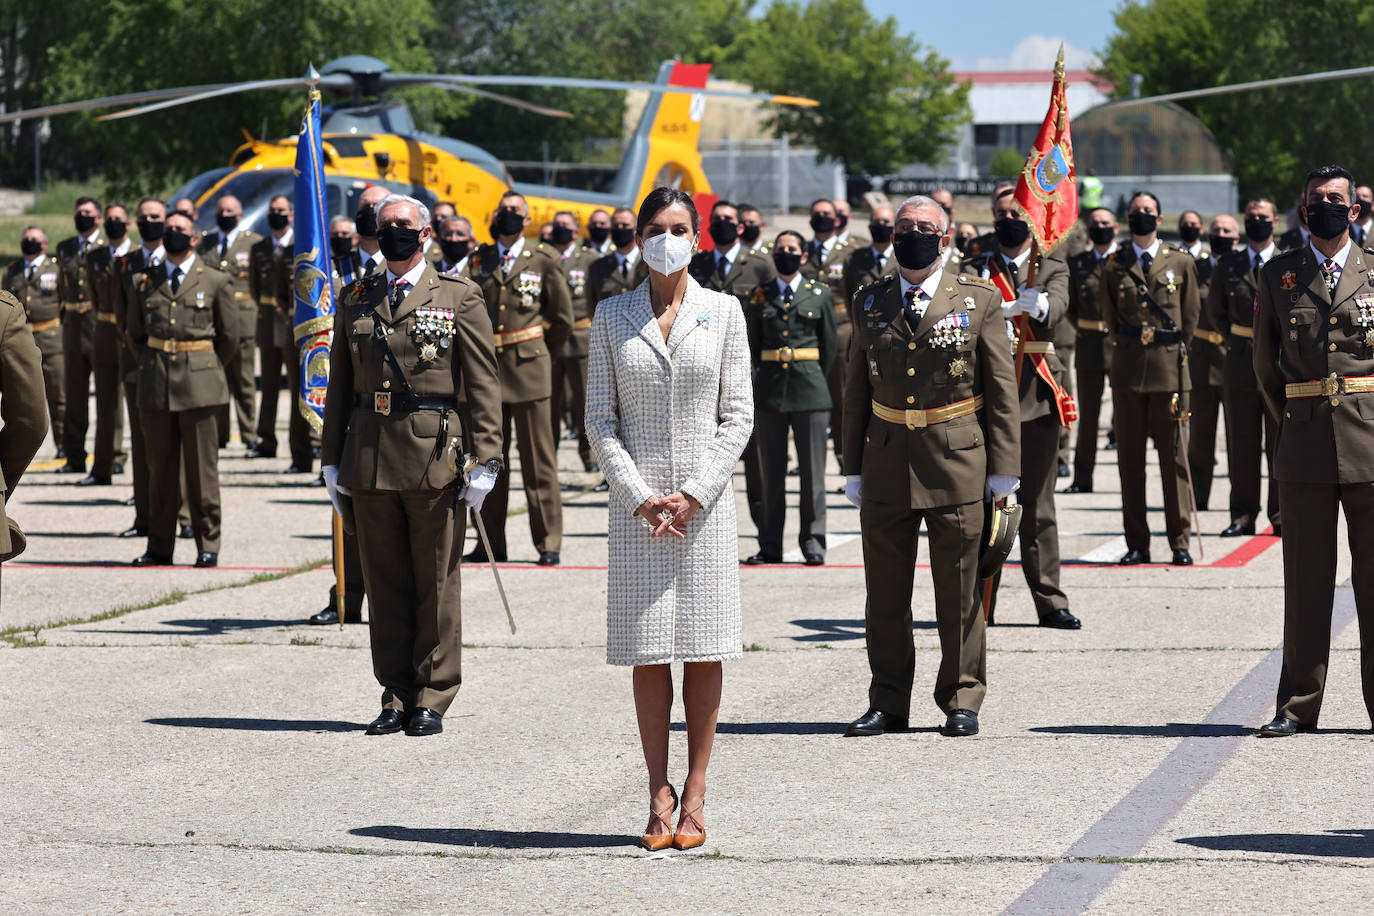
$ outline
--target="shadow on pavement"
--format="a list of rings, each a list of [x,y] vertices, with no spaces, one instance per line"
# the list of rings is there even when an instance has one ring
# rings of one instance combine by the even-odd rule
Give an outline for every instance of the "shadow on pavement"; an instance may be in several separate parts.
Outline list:
[[[1221,851],[1264,852],[1309,856],[1374,858],[1374,830],[1337,830],[1322,834],[1251,834],[1204,836],[1180,838],[1174,842],[1207,849]]]
[[[151,724],[175,727],[278,732],[350,732],[363,730],[365,726],[357,723],[325,720],[297,720],[227,717],[169,717],[144,720],[146,724]]]
[[[632,836],[620,835],[467,829],[461,828],[415,828],[391,825],[354,828],[348,832],[352,835],[386,839],[470,847],[510,849],[565,849],[634,846],[639,845]]]
[[[1229,724],[1168,723],[1157,725],[1073,725],[1036,727],[1028,730],[1036,733],[1114,736],[1164,737],[1169,738],[1206,737],[1231,737],[1257,733],[1255,729]]]
[[[828,642],[839,640],[861,640],[865,638],[865,624],[863,619],[797,619],[789,622],[793,625],[813,632],[808,634],[789,637],[795,641]],[[934,620],[913,620],[913,630],[928,630],[937,628]]]
[[[78,626],[74,628],[74,632],[131,635],[174,636],[213,636],[224,635],[241,631],[295,626],[299,624],[300,620],[266,619],[195,619],[162,621],[164,627],[178,627],[182,630],[150,629],[137,630],[125,629],[96,629]]]

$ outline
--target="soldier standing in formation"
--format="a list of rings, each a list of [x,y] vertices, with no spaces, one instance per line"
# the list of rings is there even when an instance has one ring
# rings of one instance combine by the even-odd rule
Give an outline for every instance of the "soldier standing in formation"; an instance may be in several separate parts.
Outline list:
[[[771,256],[773,241],[762,239],[762,234],[766,226],[763,216],[757,208],[749,204],[741,203],[738,207],[738,214],[740,222],[740,239],[744,247],[751,253],[758,253]]]
[[[596,209],[588,217],[588,235],[589,245],[601,255],[608,254],[612,247],[610,240],[611,214],[603,209]]]
[[[94,379],[96,414],[93,459],[90,475],[78,481],[78,485],[110,485],[113,475],[123,472],[124,395],[120,372],[120,354],[122,344],[115,304],[120,292],[119,272],[121,263],[131,250],[132,244],[128,233],[129,219],[124,207],[114,204],[105,207],[103,231],[109,241],[86,254],[87,283],[95,320],[91,361]]]
[[[1116,238],[1118,226],[1115,216],[1107,208],[1096,208],[1087,215],[1087,231],[1093,248],[1069,259],[1069,317],[1078,332],[1074,360],[1079,418],[1073,465],[1073,480],[1064,493],[1092,493],[1102,402],[1111,361],[1111,341],[1106,323],[1102,318],[1100,289],[1105,263],[1117,250]]]
[[[41,352],[44,387],[53,441],[59,458],[65,458],[63,434],[65,409],[64,357],[61,324],[61,304],[58,291],[58,264],[47,256],[48,240],[45,232],[36,225],[24,228],[21,240],[22,257],[9,265],[4,280],[4,288],[13,294],[23,305],[30,330]]]
[[[860,287],[874,283],[883,277],[895,275],[898,267],[894,254],[892,242],[895,219],[893,208],[886,206],[878,206],[872,212],[869,228],[872,237],[868,245],[851,252],[845,264],[843,274],[843,303],[850,303]],[[839,359],[843,360],[849,346],[851,325],[847,319],[844,324],[844,333],[838,337]],[[842,308],[848,318],[848,308],[842,306],[837,298],[836,307],[837,314]]]
[[[634,289],[647,278],[648,270],[641,257],[635,238],[636,214],[629,208],[617,208],[613,214],[610,235],[612,248],[610,252],[593,262],[588,269],[586,294],[588,317],[594,317],[597,302]]]
[[[1006,189],[993,199],[992,212],[999,250],[963,262],[963,272],[987,280],[1001,276],[1018,297],[1000,304],[1001,314],[1009,323],[1024,315],[1027,338],[1018,344],[1024,354],[1019,382],[1020,470],[1019,500],[1023,510],[1019,531],[1022,570],[1041,626],[1065,629],[1081,629],[1081,621],[1068,611],[1068,600],[1060,585],[1061,567],[1056,509],[1054,500],[1059,437],[1062,426],[1057,395],[1066,372],[1055,351],[1054,332],[1068,308],[1068,269],[1060,258],[1040,256],[1035,268],[1034,286],[1028,284],[1032,267],[1030,227],[1017,208],[1012,189]],[[1000,569],[994,578],[993,601],[1000,583]]]
[[[7,503],[44,439],[48,423],[43,404],[43,381],[40,352],[27,325],[22,304],[9,291],[0,291],[0,562],[18,554],[21,548],[18,524],[7,515]]]
[[[846,385],[845,465],[847,497],[859,508],[867,592],[866,643],[872,676],[868,711],[849,725],[846,735],[877,735],[907,727],[915,662],[911,602],[920,524],[928,529],[942,657],[934,693],[935,702],[947,716],[941,733],[950,736],[977,734],[979,709],[986,690],[986,628],[975,589],[986,499],[1000,499],[1015,491],[1020,463],[1016,382],[999,294],[992,285],[972,275],[949,276],[942,268],[941,251],[949,244],[947,215],[935,200],[917,195],[898,207],[894,242],[900,273],[859,290],[855,298],[855,337]]]
[[[591,264],[600,257],[596,249],[584,245],[577,235],[577,218],[569,211],[560,211],[554,216],[553,247],[558,251],[571,300],[573,313],[572,331],[559,351],[553,354],[551,366],[551,418],[556,451],[566,406],[578,444],[578,453],[585,471],[593,472],[599,469],[594,460],[584,425],[591,318],[587,300],[587,275]]]
[[[1305,180],[1305,221],[1311,233],[1310,245],[1277,256],[1262,269],[1254,318],[1254,369],[1265,406],[1282,425],[1274,465],[1286,534],[1282,541],[1284,569],[1284,644],[1275,718],[1259,730],[1262,736],[1278,737],[1316,729],[1323,699],[1329,653],[1337,560],[1338,516],[1343,513],[1347,521],[1354,596],[1361,637],[1361,681],[1366,711],[1374,717],[1374,577],[1369,569],[1374,550],[1374,414],[1365,407],[1374,399],[1374,244],[1363,248],[1353,245],[1348,228],[1357,215],[1352,174],[1337,165],[1314,169]]]
[[[436,229],[439,235],[438,249],[439,257],[433,260],[437,272],[454,276],[466,276],[473,240],[471,225],[467,219],[459,216],[452,216],[443,220]]]
[[[508,190],[501,199],[491,227],[497,242],[482,246],[474,256],[468,272],[482,290],[493,326],[502,397],[502,465],[494,489],[482,509],[495,561],[507,560],[506,521],[510,479],[509,456],[511,427],[515,430],[528,509],[530,531],[541,567],[559,565],[563,525],[551,407],[551,352],[558,352],[572,331],[573,308],[557,250],[523,236],[530,219],[524,196]],[[466,558],[472,563],[488,559],[480,544]]]
[[[799,545],[806,566],[823,565],[826,546],[825,474],[827,433],[831,404],[826,378],[837,354],[832,292],[826,284],[804,279],[800,272],[805,262],[804,239],[797,232],[783,231],[775,240],[772,256],[778,276],[772,283],[754,290],[744,310],[754,369],[755,432],[762,484],[762,508],[757,553],[742,562],[746,565],[781,563],[786,504],[785,488],[788,466],[788,432],[790,427],[798,456],[800,520]]]
[[[1180,249],[1192,255],[1198,279],[1199,298],[1204,305],[1188,356],[1192,388],[1190,397],[1191,415],[1189,430],[1189,463],[1197,506],[1200,511],[1208,509],[1215,467],[1215,449],[1219,417],[1224,399],[1224,366],[1227,350],[1225,336],[1210,318],[1206,305],[1212,284],[1216,280],[1219,259],[1235,244],[1239,230],[1233,217],[1223,214],[1214,218],[1210,228],[1208,248],[1204,251],[1198,241],[1195,253]]]
[[[1223,257],[1215,273],[1204,312],[1211,326],[1228,337],[1224,369],[1224,393],[1230,484],[1230,523],[1220,534],[1227,537],[1254,534],[1261,509],[1261,455],[1265,456],[1270,473],[1268,493],[1268,515],[1276,534],[1281,532],[1279,491],[1273,468],[1279,424],[1262,403],[1254,366],[1254,330],[1255,304],[1260,285],[1260,270],[1278,253],[1272,240],[1275,214],[1274,204],[1268,198],[1258,197],[1246,203],[1245,214],[1247,246]]]
[[[1200,307],[1195,268],[1192,257],[1161,244],[1156,235],[1161,208],[1155,195],[1142,190],[1128,204],[1132,245],[1107,257],[1100,286],[1102,315],[1113,341],[1111,377],[1125,536],[1128,549],[1120,564],[1131,565],[1150,562],[1150,539],[1145,490],[1145,450],[1148,437],[1155,441],[1162,480],[1166,528],[1174,565],[1191,565],[1186,428],[1179,422],[1186,417],[1191,382],[1186,364],[1186,351],[1197,325]]]
[[[367,728],[368,734],[432,735],[442,731],[442,720],[461,684],[461,595],[459,565],[466,524],[462,504],[479,511],[500,467],[502,398],[493,349],[493,329],[480,291],[470,280],[437,273],[422,254],[421,243],[433,232],[424,206],[410,198],[391,194],[376,207],[386,267],[345,287],[336,313],[322,448],[327,485],[337,509],[342,495],[351,497],[370,609],[370,638],[374,672],[383,689],[380,714]],[[447,418],[462,427],[448,429],[469,443],[480,465],[465,488],[462,477],[438,492],[426,485],[425,474]]]
[[[203,260],[230,278],[234,300],[240,312],[237,325],[240,336],[237,346],[237,359],[225,365],[232,400],[222,408],[218,418],[220,448],[228,444],[230,433],[230,406],[237,415],[240,438],[250,457],[269,457],[260,453],[256,420],[256,349],[258,308],[250,292],[250,250],[262,237],[238,226],[242,216],[242,205],[233,195],[224,195],[216,202],[216,231],[206,232],[200,239],[198,251]]]
[[[171,565],[180,494],[179,469],[184,470],[187,499],[198,551],[196,567],[215,567],[218,562],[221,522],[218,468],[217,408],[228,403],[230,394],[224,367],[233,360],[239,340],[239,311],[230,277],[199,260],[193,250],[194,226],[185,216],[175,214],[166,220],[163,242],[166,260],[131,277],[125,289],[133,294],[127,303],[127,334],[138,363],[137,396],[149,467],[150,517],[147,551],[132,562],[134,566]]]
[[[101,212],[99,202],[89,197],[79,197],[75,205],[74,222],[77,234],[59,242],[57,247],[58,295],[61,303],[64,358],[64,400],[66,405],[62,444],[67,462],[60,471],[85,474],[85,442],[89,424],[89,395],[93,365],[95,319],[86,270],[86,258],[91,251],[105,243],[99,224]]]

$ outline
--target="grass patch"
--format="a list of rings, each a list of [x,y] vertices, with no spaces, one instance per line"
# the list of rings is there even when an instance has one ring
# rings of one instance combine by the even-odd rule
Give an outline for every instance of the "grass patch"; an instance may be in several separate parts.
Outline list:
[[[746,646],[745,646],[743,651],[748,652],[759,652],[766,651],[762,646],[757,643],[752,643]]]
[[[301,636],[297,635],[292,637],[290,641],[290,645],[295,646],[318,646],[323,644],[323,638]]]

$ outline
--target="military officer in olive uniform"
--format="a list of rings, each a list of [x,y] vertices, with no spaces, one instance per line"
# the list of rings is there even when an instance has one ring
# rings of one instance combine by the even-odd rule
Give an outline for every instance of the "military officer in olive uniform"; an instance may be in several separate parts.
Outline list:
[[[1186,428],[1178,420],[1186,418],[1191,381],[1185,355],[1198,322],[1200,303],[1193,257],[1161,244],[1156,235],[1160,210],[1156,196],[1143,190],[1128,202],[1131,244],[1107,258],[1100,288],[1102,315],[1113,341],[1111,380],[1127,554],[1120,561],[1123,566],[1150,562],[1150,532],[1146,509],[1145,451],[1147,438],[1154,439],[1161,473],[1167,533],[1174,565],[1191,565]]]
[[[1073,480],[1064,493],[1092,493],[1102,403],[1111,359],[1111,341],[1101,316],[1100,287],[1104,264],[1117,250],[1116,236],[1119,227],[1114,214],[1106,208],[1096,208],[1086,217],[1092,249],[1069,258],[1069,316],[1077,331],[1074,361],[1079,416],[1073,464]]]
[[[934,582],[935,613],[942,653],[933,699],[947,717],[942,732],[950,736],[977,734],[979,709],[986,690],[985,624],[975,587],[986,500],[1002,498],[1015,491],[1020,464],[1018,394],[1000,295],[991,284],[975,276],[947,274],[939,257],[949,243],[946,212],[931,198],[916,196],[898,207],[894,243],[901,272],[859,290],[854,299],[854,341],[846,384],[845,447],[846,496],[859,507],[867,591],[866,642],[872,676],[868,712],[849,725],[847,735],[874,735],[907,727],[915,660],[912,632],[912,591],[920,524],[927,525]]]
[[[131,251],[132,243],[128,233],[129,219],[124,207],[114,204],[105,208],[103,229],[108,242],[89,251],[85,256],[86,284],[91,301],[95,323],[91,361],[94,378],[96,416],[92,467],[89,475],[79,481],[78,485],[109,485],[113,475],[123,471],[124,394],[120,371],[120,352],[123,346],[116,316],[116,299],[119,295],[119,264]]]
[[[45,438],[48,422],[42,397],[43,383],[40,352],[27,325],[22,304],[9,291],[0,291],[0,561],[18,553],[21,547],[17,522],[7,516],[6,504]]]
[[[442,717],[456,697],[461,681],[461,590],[459,565],[466,525],[463,505],[478,508],[494,483],[501,463],[502,398],[489,316],[480,290],[468,279],[436,273],[420,246],[433,231],[424,205],[408,197],[389,195],[376,208],[385,267],[342,289],[336,314],[321,454],[327,485],[337,508],[343,495],[351,497],[368,601],[373,670],[382,690],[380,715],[368,726],[367,734],[431,735],[442,731]],[[430,478],[432,457],[448,436],[458,436],[479,463],[465,487],[462,473],[451,483]]]
[[[1323,700],[1331,636],[1340,514],[1346,519],[1352,564],[1352,583],[1360,634],[1361,683],[1366,711],[1374,721],[1374,493],[1374,244],[1353,245],[1349,225],[1358,217],[1353,176],[1339,165],[1313,169],[1305,181],[1305,221],[1311,232],[1310,245],[1277,256],[1262,268],[1254,324],[1254,368],[1263,402],[1282,424],[1274,462],[1285,530],[1282,541],[1284,572],[1284,640],[1275,719],[1261,728],[1261,736],[1279,737],[1316,729]]]
[[[559,352],[552,354],[551,371],[551,417],[556,449],[566,408],[569,412],[577,439],[579,456],[586,471],[598,471],[584,427],[591,314],[588,309],[587,284],[589,266],[601,256],[596,251],[583,245],[577,237],[577,218],[569,211],[560,211],[554,216],[553,246],[559,253],[572,304],[573,314],[572,332]]]
[[[572,302],[558,252],[548,245],[523,236],[530,219],[524,196],[508,190],[500,201],[493,225],[496,242],[483,246],[473,256],[468,272],[483,292],[493,326],[502,397],[503,464],[491,496],[484,502],[483,513],[495,560],[507,559],[506,522],[510,478],[509,455],[511,426],[515,427],[531,535],[541,566],[559,565],[563,524],[552,419],[550,353],[559,351],[573,330]],[[486,560],[480,544],[469,556],[470,561]]]
[[[740,299],[742,306],[754,289],[775,279],[776,273],[771,261],[765,254],[751,252],[739,239],[740,224],[737,209],[731,201],[721,200],[714,204],[711,211],[708,232],[715,246],[714,250],[697,252],[689,263],[689,274],[704,288],[728,293]]]
[[[47,255],[48,239],[43,230],[35,225],[24,228],[21,240],[22,258],[10,263],[4,279],[4,288],[13,294],[23,304],[30,329],[41,352],[45,392],[53,440],[60,458],[65,456],[63,441],[65,405],[64,354],[61,325],[61,304],[58,291],[59,264]]]
[[[754,290],[744,310],[754,367],[755,433],[762,483],[762,513],[757,553],[743,561],[747,566],[781,562],[785,511],[785,488],[788,466],[788,433],[790,427],[798,456],[800,520],[799,543],[805,565],[823,565],[826,545],[825,474],[827,430],[831,404],[826,377],[837,354],[832,293],[826,284],[804,279],[800,272],[805,260],[805,241],[799,233],[784,230],[775,240],[772,256],[778,276],[771,284]]]
[[[1018,344],[1023,352],[1019,385],[1020,447],[1019,500],[1023,510],[1019,531],[1022,570],[1041,626],[1079,630],[1082,622],[1068,611],[1068,598],[1060,586],[1061,567],[1056,506],[1054,501],[1060,430],[1067,425],[1061,418],[1056,387],[1062,390],[1066,370],[1058,355],[1054,335],[1068,308],[1068,271],[1065,262],[1054,256],[1041,256],[1035,267],[1034,286],[1029,285],[1032,249],[1029,226],[1016,206],[1012,189],[1007,189],[993,200],[993,214],[999,237],[999,250],[963,262],[962,273],[990,280],[1001,277],[1017,297],[1000,305],[1003,317],[1010,322],[1025,321],[1026,339]],[[998,570],[993,590],[994,603],[1001,580]],[[1010,238],[1019,238],[1019,245],[1007,244]]]
[[[167,256],[162,264],[140,273],[130,284],[132,299],[128,302],[127,331],[131,348],[138,361],[138,402],[149,466],[150,520],[146,553],[132,562],[135,566],[168,565],[172,562],[180,499],[179,470],[184,471],[191,522],[197,544],[196,567],[217,567],[221,532],[221,507],[219,483],[217,409],[230,400],[224,365],[233,359],[239,339],[239,314],[230,277],[206,264],[193,252],[194,226],[185,216],[174,214],[166,220],[162,242]]]
[[[635,288],[647,278],[648,270],[641,257],[635,239],[636,215],[632,209],[622,207],[616,209],[612,216],[610,235],[612,250],[592,263],[588,269],[586,282],[587,312],[589,317],[594,316],[597,303]]]
[[[1200,511],[1208,508],[1215,467],[1215,451],[1218,423],[1224,398],[1224,366],[1227,350],[1227,341],[1210,316],[1206,305],[1213,280],[1217,278],[1218,259],[1225,253],[1210,245],[1233,245],[1239,233],[1234,217],[1221,213],[1212,222],[1208,248],[1196,252],[1180,246],[1181,250],[1193,257],[1198,279],[1199,296],[1203,307],[1188,356],[1192,387],[1190,398],[1191,414],[1189,429],[1189,463],[1197,506]],[[1180,230],[1193,224],[1180,220]],[[1194,211],[1189,211],[1185,218],[1197,219]]]
[[[740,239],[745,248],[751,253],[771,256],[774,241],[770,239],[764,240],[762,236],[766,223],[761,212],[753,205],[741,202],[737,208],[740,224]]]
[[[64,355],[64,398],[66,406],[62,445],[67,461],[61,470],[84,474],[86,454],[85,442],[89,426],[89,396],[93,364],[95,320],[89,287],[87,283],[86,258],[89,252],[106,243],[99,226],[100,206],[94,198],[82,197],[76,201],[74,219],[77,234],[61,241],[57,245],[58,293],[62,306],[62,332]]]
[[[473,236],[470,222],[465,218],[458,216],[451,216],[441,221],[436,230],[439,236],[438,243],[434,248],[438,251],[437,259],[431,258],[437,272],[467,278],[471,252],[473,248]]]
[[[262,237],[238,226],[242,216],[242,206],[235,196],[225,195],[217,201],[216,218],[218,231],[206,232],[200,240],[199,252],[204,261],[230,277],[233,295],[239,309],[237,360],[225,366],[241,439],[245,449],[255,453],[259,446],[256,419],[256,351],[258,309],[250,289],[250,261],[252,248]],[[227,444],[229,437],[229,405],[225,404],[218,417],[220,446]]]
[[[1279,423],[1264,407],[1253,367],[1254,307],[1259,289],[1260,269],[1278,254],[1272,238],[1275,213],[1273,202],[1260,196],[1247,203],[1245,213],[1247,246],[1224,257],[1216,270],[1203,314],[1210,325],[1228,336],[1229,345],[1224,366],[1225,414],[1228,432],[1228,462],[1230,482],[1230,523],[1220,534],[1227,537],[1255,534],[1261,510],[1261,456],[1265,458],[1270,474],[1267,498],[1269,520],[1276,533],[1281,533],[1280,502],[1274,465]]]

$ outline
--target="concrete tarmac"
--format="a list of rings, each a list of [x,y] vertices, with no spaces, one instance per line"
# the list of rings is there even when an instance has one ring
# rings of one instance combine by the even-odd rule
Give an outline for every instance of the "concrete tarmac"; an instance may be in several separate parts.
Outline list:
[[[513,491],[504,579],[520,629],[511,636],[488,569],[464,567],[464,685],[439,737],[364,736],[378,705],[365,625],[306,627],[304,619],[324,606],[330,581],[328,500],[307,475],[282,475],[288,459],[246,460],[237,441],[223,452],[224,534],[219,570],[193,569],[194,545],[179,541],[175,568],[137,570],[126,565],[145,545],[113,536],[132,521],[127,473],[109,487],[77,488],[46,451],[16,492],[11,507],[29,534],[29,552],[4,567],[0,636],[0,755],[7,803],[0,807],[0,912],[173,912],[182,913],[496,911],[842,912],[864,907],[919,913],[1366,912],[1374,889],[1374,802],[1367,785],[1374,735],[1360,695],[1349,558],[1342,556],[1328,691],[1319,734],[1261,741],[1254,729],[1272,716],[1282,624],[1281,544],[1273,537],[1219,539],[1227,512],[1204,512],[1196,567],[1114,567],[1121,527],[1115,453],[1101,451],[1094,494],[1059,497],[1063,585],[1083,631],[1039,629],[1019,569],[1007,568],[989,643],[989,688],[979,737],[946,740],[930,692],[939,656],[924,543],[916,572],[912,730],[879,738],[843,739],[844,725],[867,708],[862,554],[857,513],[835,490],[843,483],[831,459],[827,566],[742,568],[745,657],[729,663],[705,812],[709,840],[700,851],[648,854],[637,847],[649,807],[627,670],[605,665],[606,500],[564,440],[559,454],[566,490],[563,566],[536,568],[519,489]],[[1149,459],[1155,557],[1167,558],[1157,469]],[[735,476],[743,558],[758,549],[743,503],[743,473]],[[672,736],[672,779],[686,775],[681,701]],[[1221,452],[1211,505],[1227,504],[1226,455]],[[785,543],[796,546],[794,511]]]

